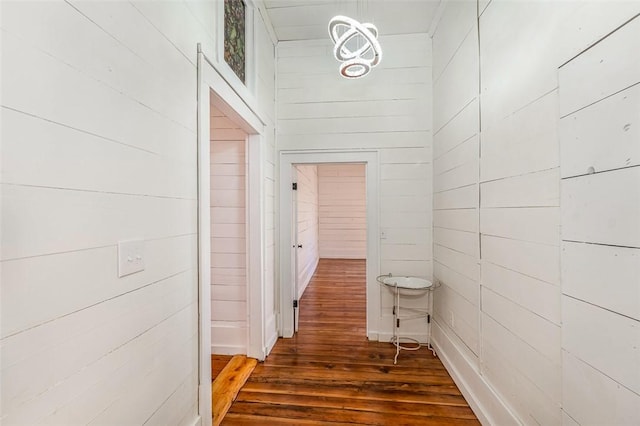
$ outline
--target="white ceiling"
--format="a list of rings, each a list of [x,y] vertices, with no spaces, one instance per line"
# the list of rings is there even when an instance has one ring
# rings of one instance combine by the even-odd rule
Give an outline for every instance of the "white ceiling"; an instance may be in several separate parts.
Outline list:
[[[266,8],[279,41],[294,40],[323,39],[328,36],[328,22],[335,15],[345,15],[362,22],[373,22],[379,30],[380,35],[415,33],[426,33],[429,29],[440,0],[268,0],[264,0]]]

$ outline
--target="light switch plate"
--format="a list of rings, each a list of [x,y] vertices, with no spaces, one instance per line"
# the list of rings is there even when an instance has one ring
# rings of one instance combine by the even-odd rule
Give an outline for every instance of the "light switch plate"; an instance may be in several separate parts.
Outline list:
[[[145,270],[144,255],[144,240],[131,240],[129,241],[122,241],[118,242],[118,276],[121,277]]]

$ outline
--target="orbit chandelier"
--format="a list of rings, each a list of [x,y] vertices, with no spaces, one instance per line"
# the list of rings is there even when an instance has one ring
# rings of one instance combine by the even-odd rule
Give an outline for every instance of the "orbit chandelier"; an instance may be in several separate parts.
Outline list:
[[[341,64],[339,69],[341,75],[347,78],[357,78],[362,77],[369,73],[371,69],[380,63],[382,56],[382,52],[381,47],[377,39],[378,35],[378,29],[371,23],[361,23],[353,19],[346,16],[339,15],[332,18],[329,23],[329,33],[332,40],[335,45],[333,51],[335,57]]]

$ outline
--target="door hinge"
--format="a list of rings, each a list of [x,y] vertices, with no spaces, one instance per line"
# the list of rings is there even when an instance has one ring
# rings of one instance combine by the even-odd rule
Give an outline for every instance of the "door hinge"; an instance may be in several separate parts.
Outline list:
[[[427,322],[430,323],[431,321],[431,317],[429,313],[427,316]]]
[[[298,308],[298,300],[293,300],[293,308]]]
[[[297,190],[297,183],[292,183],[292,190]]]

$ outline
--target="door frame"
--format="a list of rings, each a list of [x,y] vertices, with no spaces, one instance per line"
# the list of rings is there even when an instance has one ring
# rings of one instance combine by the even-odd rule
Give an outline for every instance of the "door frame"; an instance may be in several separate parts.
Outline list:
[[[211,363],[211,268],[210,255],[211,251],[210,192],[210,108],[211,102],[248,135],[246,144],[247,150],[246,154],[248,163],[246,181],[247,205],[246,204],[247,232],[247,355],[262,360],[266,357],[265,343],[264,277],[263,273],[264,255],[264,231],[263,150],[266,123],[255,110],[247,103],[204,54],[198,44],[197,71],[197,187],[198,195],[197,222],[198,300],[198,343],[199,395],[198,410],[202,425],[207,426],[212,422]]]
[[[279,288],[280,303],[279,330],[282,337],[293,337],[293,301],[295,297],[295,277],[291,277],[291,254],[293,237],[292,232],[292,175],[294,166],[300,164],[349,163],[365,164],[366,174],[366,218],[367,222],[366,267],[366,333],[369,340],[378,340],[380,317],[380,289],[376,279],[380,269],[379,244],[379,155],[377,150],[310,150],[306,151],[281,151],[279,157]]]
[[[292,283],[294,295],[294,299],[300,299],[298,292],[299,277],[298,273],[299,255],[299,251],[297,247],[298,243],[298,206],[298,189],[291,192],[292,199],[291,206],[291,226],[293,249],[291,252],[291,265]],[[299,304],[298,307],[293,309],[294,316],[293,329],[293,333],[298,332],[299,320]],[[297,185],[298,181],[298,172],[297,167],[293,164],[291,172],[292,173],[291,180],[292,183]]]

